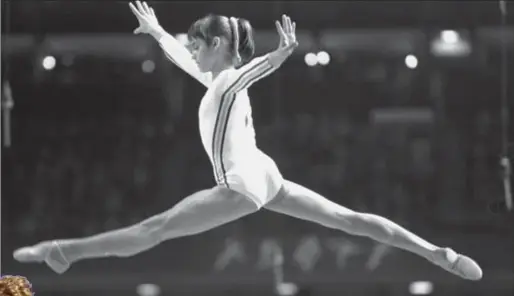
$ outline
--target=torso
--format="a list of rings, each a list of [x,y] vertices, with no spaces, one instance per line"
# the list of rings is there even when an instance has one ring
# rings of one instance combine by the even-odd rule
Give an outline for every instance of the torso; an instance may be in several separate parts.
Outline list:
[[[202,142],[205,149],[213,166],[217,183],[222,183],[224,177],[236,164],[253,155],[257,150],[255,139],[255,131],[253,126],[252,111],[248,95],[247,88],[235,93],[227,92],[228,85],[227,70],[218,76],[210,85],[202,99],[199,109],[199,128]]]

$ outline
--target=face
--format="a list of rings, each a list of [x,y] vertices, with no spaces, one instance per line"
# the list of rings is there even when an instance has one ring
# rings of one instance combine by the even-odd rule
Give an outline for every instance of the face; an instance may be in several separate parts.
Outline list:
[[[188,49],[191,53],[193,58],[202,72],[210,72],[214,65],[216,61],[217,57],[217,50],[219,46],[217,46],[219,42],[215,41],[211,47],[204,40],[197,38],[191,38],[187,46]]]

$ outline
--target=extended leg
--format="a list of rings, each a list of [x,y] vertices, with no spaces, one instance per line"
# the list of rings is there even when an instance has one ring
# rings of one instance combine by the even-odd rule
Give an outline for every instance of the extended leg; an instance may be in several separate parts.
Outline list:
[[[270,210],[278,212],[298,218],[315,222],[330,228],[342,230],[350,234],[369,237],[377,241],[415,253],[427,259],[453,273],[468,279],[477,280],[482,277],[482,272],[477,264],[469,258],[458,254],[449,249],[443,249],[430,243],[395,223],[383,217],[366,213],[359,213],[341,206],[304,187],[286,180],[282,193],[283,194],[264,207]]]
[[[34,246],[19,249],[14,252],[14,259],[23,262],[40,262],[44,261],[55,271],[61,273],[69,268],[69,264],[82,259],[86,259],[113,256],[126,257],[134,255],[149,249],[168,239],[197,234],[229,222],[256,211],[258,207],[246,198],[238,193],[223,187],[215,187],[215,188],[198,192],[184,199],[171,209],[132,226],[84,238],[59,240],[42,242]]]

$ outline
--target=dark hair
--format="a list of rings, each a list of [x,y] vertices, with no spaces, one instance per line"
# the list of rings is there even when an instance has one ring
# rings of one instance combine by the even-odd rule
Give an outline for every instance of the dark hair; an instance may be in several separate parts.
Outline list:
[[[210,14],[198,20],[192,24],[188,31],[188,38],[198,38],[204,40],[209,46],[212,45],[214,37],[224,37],[228,39],[233,47],[234,35],[232,31],[228,17],[219,15]],[[242,65],[244,64],[251,60],[251,59],[255,53],[255,44],[253,36],[253,29],[249,21],[245,19],[239,18],[237,20],[237,28],[239,37],[238,52],[241,58]]]

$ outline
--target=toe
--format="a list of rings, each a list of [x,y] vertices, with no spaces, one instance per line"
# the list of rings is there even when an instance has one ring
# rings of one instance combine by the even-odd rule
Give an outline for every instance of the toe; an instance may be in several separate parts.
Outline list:
[[[460,272],[464,275],[466,279],[477,281],[481,279],[483,275],[482,269],[480,267],[474,260],[466,256],[462,255],[460,255],[459,259],[456,265],[456,268],[458,268]]]
[[[14,251],[13,254],[14,259],[20,262],[28,262],[41,261],[42,259],[39,255],[37,251],[32,247],[24,247]]]

